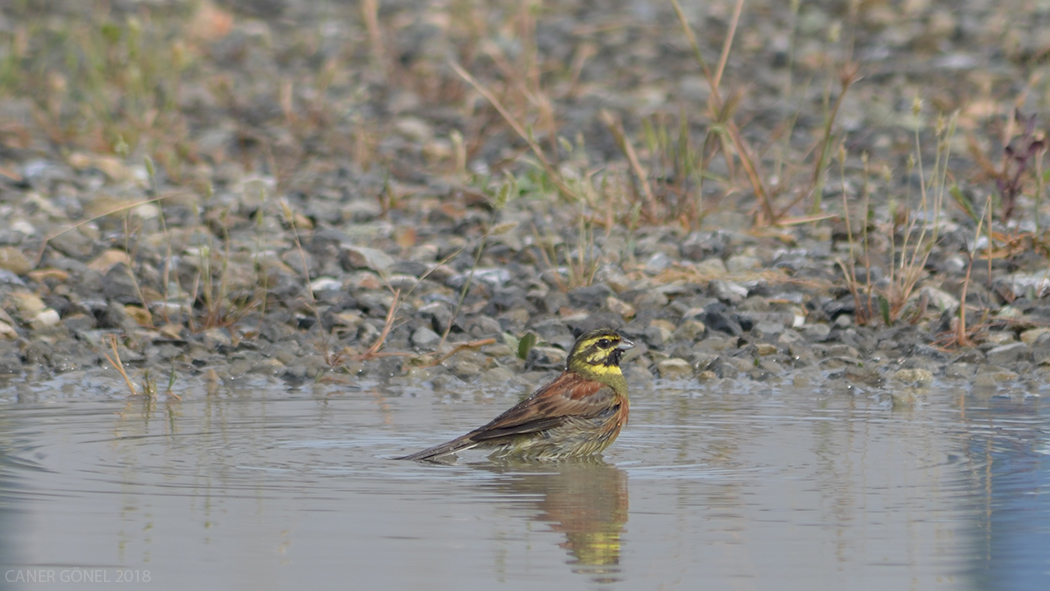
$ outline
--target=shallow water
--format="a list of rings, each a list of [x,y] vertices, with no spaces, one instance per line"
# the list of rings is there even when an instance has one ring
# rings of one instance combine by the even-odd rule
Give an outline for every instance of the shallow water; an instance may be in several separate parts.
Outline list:
[[[0,588],[41,588],[63,583],[97,588],[125,581],[152,589],[216,588],[469,589],[507,588],[610,589],[1018,589],[1047,588],[1050,577],[1050,392],[971,393],[963,383],[940,383],[919,394],[919,404],[894,407],[887,390],[857,390],[816,376],[806,388],[745,382],[635,385],[630,423],[602,461],[533,466],[493,464],[470,453],[451,466],[417,464],[389,459],[452,437],[493,417],[526,392],[434,392],[425,385],[358,383],[293,386],[260,378],[223,382],[180,379],[175,388],[183,401],[133,398],[110,376],[67,375],[53,381],[0,387]]]

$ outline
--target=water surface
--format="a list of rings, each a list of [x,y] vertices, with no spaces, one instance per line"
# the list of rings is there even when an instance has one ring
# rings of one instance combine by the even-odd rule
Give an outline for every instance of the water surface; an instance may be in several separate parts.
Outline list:
[[[8,384],[0,396],[0,588],[43,588],[68,581],[82,587],[111,587],[118,577],[151,589],[217,588],[416,589],[531,589],[552,584],[561,589],[715,589],[1037,589],[1050,584],[1050,409],[1041,391],[969,392],[966,383],[938,383],[919,394],[917,405],[893,405],[889,390],[860,390],[817,375],[806,387],[741,381],[634,384],[631,423],[600,461],[544,465],[493,464],[477,453],[467,453],[454,465],[423,465],[390,459],[455,436],[490,419],[527,392],[436,391],[427,384],[354,382],[293,385],[258,377],[223,382],[183,378],[175,386],[182,400],[133,398],[112,376],[69,375],[36,384]]]

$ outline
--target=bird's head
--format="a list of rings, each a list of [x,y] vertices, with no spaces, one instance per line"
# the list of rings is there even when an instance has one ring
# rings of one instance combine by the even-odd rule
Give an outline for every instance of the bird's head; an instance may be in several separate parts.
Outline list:
[[[619,367],[620,360],[625,351],[634,347],[633,343],[623,338],[614,330],[606,328],[601,328],[585,333],[577,339],[567,358],[567,369],[588,378],[606,382],[617,378],[622,380],[622,373]]]

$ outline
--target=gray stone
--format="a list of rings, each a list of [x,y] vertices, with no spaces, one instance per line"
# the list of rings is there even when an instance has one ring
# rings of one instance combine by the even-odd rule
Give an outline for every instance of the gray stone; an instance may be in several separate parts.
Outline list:
[[[344,256],[344,267],[348,269],[364,268],[383,273],[388,272],[395,261],[393,257],[380,250],[372,248],[347,244],[341,244]]]
[[[224,328],[214,328],[203,332],[200,336],[202,344],[209,350],[215,350],[221,347],[228,347],[232,345],[232,339],[228,331]]]
[[[729,258],[726,262],[726,267],[730,273],[739,273],[759,269],[762,265],[761,259],[752,256],[742,255],[737,255]]]
[[[633,305],[636,309],[643,310],[649,310],[660,309],[667,305],[669,301],[667,296],[662,292],[654,290],[646,290],[636,296],[633,301]]]
[[[653,275],[657,274],[665,270],[671,266],[673,262],[671,258],[665,253],[660,252],[655,254],[646,262],[645,267],[646,272]]]
[[[976,368],[974,365],[967,363],[955,363],[944,368],[944,374],[946,378],[959,379],[963,379],[967,380],[972,379],[976,372]]]
[[[703,320],[707,328],[734,336],[738,336],[743,333],[743,329],[738,321],[728,312],[728,308],[723,304],[718,302],[706,306]]]
[[[710,286],[713,295],[722,301],[735,304],[742,302],[748,296],[748,290],[740,284],[730,281],[718,279],[711,282]]]
[[[658,362],[657,368],[661,378],[668,379],[679,379],[689,377],[693,374],[693,368],[688,361],[678,358],[671,358]]]
[[[912,384],[922,386],[928,386],[933,381],[933,373],[926,369],[917,368],[915,369],[901,369],[896,372],[893,377],[894,381],[908,384]]]
[[[611,288],[603,283],[599,283],[588,286],[580,287],[572,290],[568,292],[568,297],[571,304],[575,306],[591,308],[596,308],[605,304],[607,299],[614,294]]]
[[[479,339],[483,338],[498,337],[502,332],[502,328],[500,324],[496,319],[486,316],[479,316],[470,320],[466,323],[470,334],[474,337]]]
[[[773,338],[785,331],[783,330],[786,328],[782,325],[774,322],[767,321],[763,321],[756,324],[752,330],[752,334],[760,338]]]
[[[646,341],[650,346],[657,347],[662,347],[670,338],[673,332],[663,325],[654,322],[644,330],[644,334]]]
[[[539,369],[564,369],[567,356],[567,351],[558,348],[550,347],[537,346],[530,349],[526,359],[525,365],[528,370]]]
[[[831,329],[829,325],[821,323],[822,324],[808,324],[802,327],[802,335],[811,342],[822,342],[827,340],[830,335]]]
[[[994,365],[1008,365],[1022,361],[1028,360],[1030,352],[1028,346],[1022,342],[1017,342],[996,347],[986,352],[987,362]]]
[[[440,335],[429,328],[425,327],[422,327],[415,330],[412,334],[410,340],[413,346],[419,349],[430,349],[437,345],[437,344],[441,339]]]
[[[103,291],[107,299],[116,300],[122,303],[135,303],[139,301],[136,284],[125,265],[118,264],[112,266],[106,274],[103,284]]]

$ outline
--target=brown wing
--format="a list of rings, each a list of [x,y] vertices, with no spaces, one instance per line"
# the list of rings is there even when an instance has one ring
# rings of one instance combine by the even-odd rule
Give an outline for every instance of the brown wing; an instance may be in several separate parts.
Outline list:
[[[613,389],[598,382],[586,379],[574,373],[566,372],[515,406],[501,414],[489,423],[464,436],[476,442],[511,435],[529,433],[545,430],[561,423],[568,417],[592,418],[610,410],[616,403],[616,395]]]
[[[617,405],[616,395],[613,389],[570,372],[566,372],[515,406],[509,409],[487,424],[453,440],[401,458],[407,460],[429,460],[474,447],[478,445],[501,437],[536,432],[556,426],[569,417],[591,418],[609,411]]]

